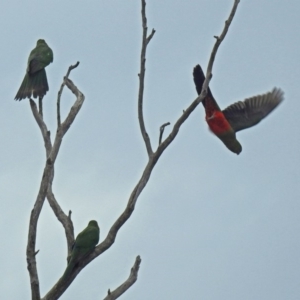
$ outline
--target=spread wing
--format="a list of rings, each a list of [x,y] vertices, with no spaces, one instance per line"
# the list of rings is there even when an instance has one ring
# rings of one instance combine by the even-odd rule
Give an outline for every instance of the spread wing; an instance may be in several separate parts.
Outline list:
[[[275,87],[271,92],[246,99],[247,100],[237,102],[229,106],[223,110],[223,114],[229,122],[232,127],[236,132],[253,126],[257,124],[282,102],[283,98],[283,91]]]

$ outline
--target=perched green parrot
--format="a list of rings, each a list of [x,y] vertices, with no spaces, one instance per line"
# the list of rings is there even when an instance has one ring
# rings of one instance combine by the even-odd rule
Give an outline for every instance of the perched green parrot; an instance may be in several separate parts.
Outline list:
[[[96,221],[94,220],[93,220],[88,223],[88,225],[83,231],[79,233],[72,247],[72,251],[70,256],[68,258],[68,264],[66,269],[62,277],[63,280],[67,278],[71,272],[78,262],[88,255],[95,247],[98,244],[99,240],[100,230],[98,225]]]
[[[25,76],[21,85],[15,97],[15,100],[20,100],[24,99],[29,98],[33,95],[34,99],[35,98],[39,97],[41,100],[49,89],[47,79],[45,68],[47,66],[53,61],[53,53],[51,49],[43,39],[39,39],[35,48],[31,52],[29,57]]]
[[[207,95],[202,102],[205,109],[206,117],[206,121],[210,129],[225,145],[229,150],[237,154],[238,154],[242,151],[242,147],[236,138],[236,132],[253,126],[260,122],[265,117],[283,100],[283,91],[275,87],[272,91],[265,94],[252,97],[245,100],[237,102],[229,106],[225,109],[222,112],[208,87]],[[193,74],[194,80],[198,94],[200,94],[205,78],[205,76],[199,64],[194,69]]]

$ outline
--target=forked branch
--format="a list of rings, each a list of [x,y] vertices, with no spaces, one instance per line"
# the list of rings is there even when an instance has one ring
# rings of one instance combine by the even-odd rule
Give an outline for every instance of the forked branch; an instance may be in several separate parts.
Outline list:
[[[61,124],[60,106],[61,94],[62,96],[63,89],[66,84],[66,79],[68,79],[70,72],[74,69],[78,67],[79,63],[79,60],[75,65],[71,65],[68,70],[63,82],[61,85],[60,89],[58,93],[57,102],[57,126],[58,128]]]
[[[148,37],[147,35],[148,27],[147,28],[146,8],[146,4],[145,0],[141,0],[142,6],[142,11],[141,9],[142,17],[142,23],[143,31],[142,44],[140,62],[139,84],[138,103],[138,117],[141,131],[146,147],[149,158],[153,153],[151,145],[150,138],[146,130],[144,121],[143,110],[144,85],[145,75],[146,54],[147,46],[150,41],[154,35],[155,31],[153,28],[151,33]]]
[[[29,227],[27,249],[26,253],[28,269],[30,277],[32,296],[32,300],[40,300],[40,293],[39,282],[36,264],[36,257],[37,252],[35,248],[36,244],[37,224],[39,216],[43,206],[46,196],[47,196],[50,204],[59,219],[64,224],[65,230],[69,233],[67,236],[68,244],[71,244],[71,237],[73,233],[70,218],[64,214],[56,201],[52,192],[52,184],[54,173],[54,165],[63,137],[71,125],[80,109],[84,100],[84,96],[69,79],[65,79],[66,85],[70,88],[72,92],[76,94],[77,98],[69,114],[63,124],[63,126],[59,126],[55,138],[53,146],[52,146],[50,138],[50,131],[48,131],[47,127],[37,109],[35,102],[30,98],[30,105],[35,119],[41,131],[44,141],[46,152],[46,162],[40,187],[37,198],[35,202],[34,207],[31,213]]]
[[[152,150],[151,143],[145,127],[143,112],[143,99],[145,72],[146,54],[146,49],[148,44],[156,31],[152,30],[151,34],[147,36],[146,4],[145,0],[141,0],[142,6],[142,14],[143,32],[142,47],[140,63],[139,83],[138,106],[138,113],[140,129],[145,143],[149,159],[140,179],[130,195],[126,208],[111,227],[106,237],[95,249],[92,253],[80,261],[73,269],[69,277],[63,281],[59,280],[42,300],[58,299],[73,281],[85,266],[112,246],[116,238],[119,229],[123,226],[133,213],[138,197],[146,185],[157,162],[164,151],[176,137],[182,125],[197,106],[206,96],[208,85],[211,75],[213,64],[218,48],[225,37],[234,16],[238,4],[241,0],[235,0],[233,7],[230,14],[229,19],[225,22],[225,26],[221,35],[217,39],[210,57],[206,78],[201,93],[190,105],[178,119],[175,123],[171,132],[164,141],[160,143],[155,153]],[[51,167],[55,160],[59,147],[64,133],[69,127],[68,122],[73,119],[72,107],[70,114],[65,122],[60,125],[53,147],[48,159]],[[77,100],[83,96],[69,79],[66,79],[66,85],[77,95]],[[136,280],[139,262],[137,261],[131,275],[128,279]],[[111,293],[106,297],[112,296],[119,289],[125,289],[121,286]],[[81,108],[80,100],[77,104],[75,103],[73,107]],[[104,298],[107,299],[116,299],[114,298]]]

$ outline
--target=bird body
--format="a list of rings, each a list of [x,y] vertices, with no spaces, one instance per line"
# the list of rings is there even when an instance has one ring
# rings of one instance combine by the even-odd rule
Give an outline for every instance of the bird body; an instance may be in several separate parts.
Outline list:
[[[31,52],[28,59],[27,67],[25,76],[19,89],[15,97],[15,100],[21,100],[27,98],[31,98],[32,95],[35,99],[36,97],[43,98],[46,93],[49,89],[47,79],[45,68],[47,66],[53,61],[53,53],[51,49],[43,39],[39,39],[35,48]]]
[[[84,230],[78,234],[75,241],[73,245],[71,254],[68,259],[68,264],[66,269],[62,277],[62,279],[66,279],[69,275],[78,262],[88,255],[95,247],[98,244],[99,240],[100,230],[98,225],[96,221],[92,220]]]
[[[242,147],[236,138],[236,132],[253,126],[260,122],[265,117],[283,100],[283,93],[280,89],[274,88],[271,92],[234,103],[222,111],[219,107],[211,92],[210,88],[208,88],[207,94],[202,103],[205,109],[206,116],[205,118],[211,131],[222,141],[229,150],[237,154],[238,154],[242,151]],[[193,74],[197,92],[201,94],[202,86],[205,80],[205,76],[199,64],[194,69]]]

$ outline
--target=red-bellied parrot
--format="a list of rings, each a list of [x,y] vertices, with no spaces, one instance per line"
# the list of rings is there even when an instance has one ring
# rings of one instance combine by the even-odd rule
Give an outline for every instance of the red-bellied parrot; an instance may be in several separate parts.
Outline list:
[[[236,132],[253,126],[259,123],[264,118],[274,109],[280,104],[283,99],[283,94],[282,90],[275,88],[270,92],[260,95],[245,99],[246,100],[234,103],[222,111],[219,107],[211,92],[212,91],[208,88],[207,94],[202,103],[205,109],[206,117],[206,121],[210,129],[225,145],[229,150],[237,154],[238,154],[242,151],[242,147],[236,138]],[[198,94],[200,94],[205,78],[205,76],[199,64],[194,69],[193,74],[194,80]]]

